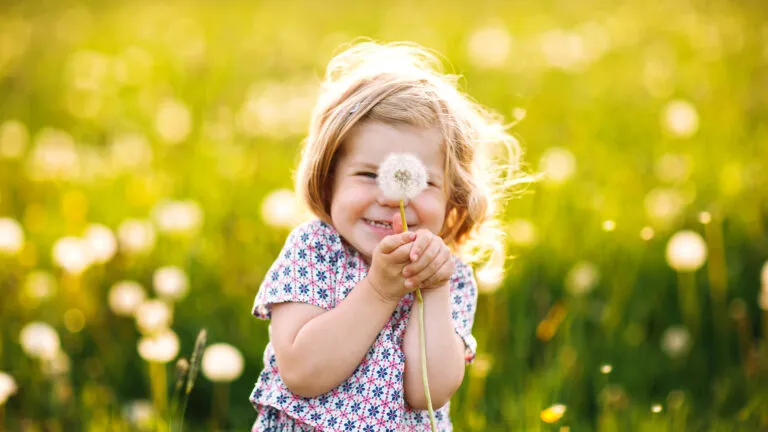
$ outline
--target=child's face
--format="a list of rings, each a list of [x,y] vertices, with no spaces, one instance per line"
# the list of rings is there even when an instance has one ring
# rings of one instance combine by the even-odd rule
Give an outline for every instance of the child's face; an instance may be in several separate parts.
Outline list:
[[[428,187],[412,200],[404,201],[408,229],[413,231],[423,228],[439,235],[445,218],[446,201],[444,171],[444,158],[440,131],[436,128],[427,129],[408,125],[391,125],[379,122],[367,121],[357,125],[345,143],[334,172],[331,206],[331,216],[333,224],[342,237],[363,255],[369,262],[375,248],[385,236],[393,234],[391,223],[394,215],[399,215],[399,201],[386,198],[378,186],[376,176],[379,166],[390,153],[411,153],[422,161],[428,173]],[[385,222],[388,227],[374,226],[370,221]]]

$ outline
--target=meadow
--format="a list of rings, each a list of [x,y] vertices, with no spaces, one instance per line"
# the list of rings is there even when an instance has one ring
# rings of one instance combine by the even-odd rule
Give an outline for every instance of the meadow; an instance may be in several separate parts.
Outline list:
[[[456,431],[594,431],[768,430],[768,7],[760,1],[691,0],[645,1],[377,1],[304,1],[220,2],[2,2],[0,14],[0,431],[159,430],[180,426],[173,414],[186,406],[184,430],[246,430],[256,417],[247,398],[261,369],[268,325],[249,314],[260,283],[291,229],[307,217],[293,192],[292,177],[325,64],[341,46],[362,36],[381,41],[413,41],[444,55],[446,71],[461,75],[462,89],[503,117],[523,150],[521,170],[542,178],[516,191],[503,205],[508,247],[475,268],[481,294],[473,331],[480,349],[451,405]],[[190,376],[201,363],[193,389],[177,385],[178,369]],[[205,328],[205,347],[192,359],[198,334]]]

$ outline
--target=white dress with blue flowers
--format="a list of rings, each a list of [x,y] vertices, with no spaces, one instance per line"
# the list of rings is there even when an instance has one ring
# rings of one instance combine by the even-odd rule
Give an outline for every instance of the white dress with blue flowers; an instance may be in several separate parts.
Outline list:
[[[292,393],[285,385],[280,377],[272,344],[268,343],[263,356],[264,367],[249,398],[259,413],[253,427],[253,431],[409,431],[430,430],[428,411],[411,410],[404,401],[403,380],[405,357],[402,348],[403,339],[414,298],[413,293],[404,296],[363,359],[351,376],[335,389],[315,398],[303,398]],[[332,226],[321,221],[315,220],[302,224],[291,232],[279,256],[266,274],[255,300],[252,314],[261,319],[271,319],[271,304],[283,302],[297,302],[308,303],[329,310],[344,299],[367,274],[368,266],[360,254],[346,243]],[[471,267],[454,257],[455,271],[450,281],[452,300],[452,318],[455,330],[466,344],[465,360],[468,365],[474,358],[477,344],[471,332],[477,301],[477,288]],[[435,411],[439,431],[452,431],[449,414],[449,403]]]

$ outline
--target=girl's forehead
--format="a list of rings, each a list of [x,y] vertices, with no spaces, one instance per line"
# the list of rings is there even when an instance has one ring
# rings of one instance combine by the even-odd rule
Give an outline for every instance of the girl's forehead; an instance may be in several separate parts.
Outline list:
[[[405,124],[392,125],[373,121],[367,121],[355,127],[344,145],[343,154],[348,162],[375,165],[381,164],[390,153],[409,153],[416,156],[428,167],[442,169],[444,159],[443,138],[439,128],[435,127],[426,128]]]

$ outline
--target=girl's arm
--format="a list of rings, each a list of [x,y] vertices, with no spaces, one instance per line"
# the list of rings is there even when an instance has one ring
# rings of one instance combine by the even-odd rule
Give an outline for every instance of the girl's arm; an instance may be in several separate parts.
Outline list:
[[[281,378],[292,392],[302,397],[315,397],[327,392],[339,385],[350,376],[361,362],[381,330],[396,308],[399,300],[383,297],[365,277],[334,309],[328,311],[313,305],[302,303],[280,303],[272,306],[271,337]]]
[[[438,409],[447,403],[463,381],[465,365],[464,356],[464,343],[455,331],[451,316],[451,295],[449,285],[445,285],[436,289],[422,290],[424,305],[424,315],[426,342],[428,380],[433,408]],[[427,406],[421,372],[421,358],[419,338],[418,304],[414,300],[404,338],[403,347],[406,361],[404,377],[404,386],[405,400],[412,409],[426,410]]]

